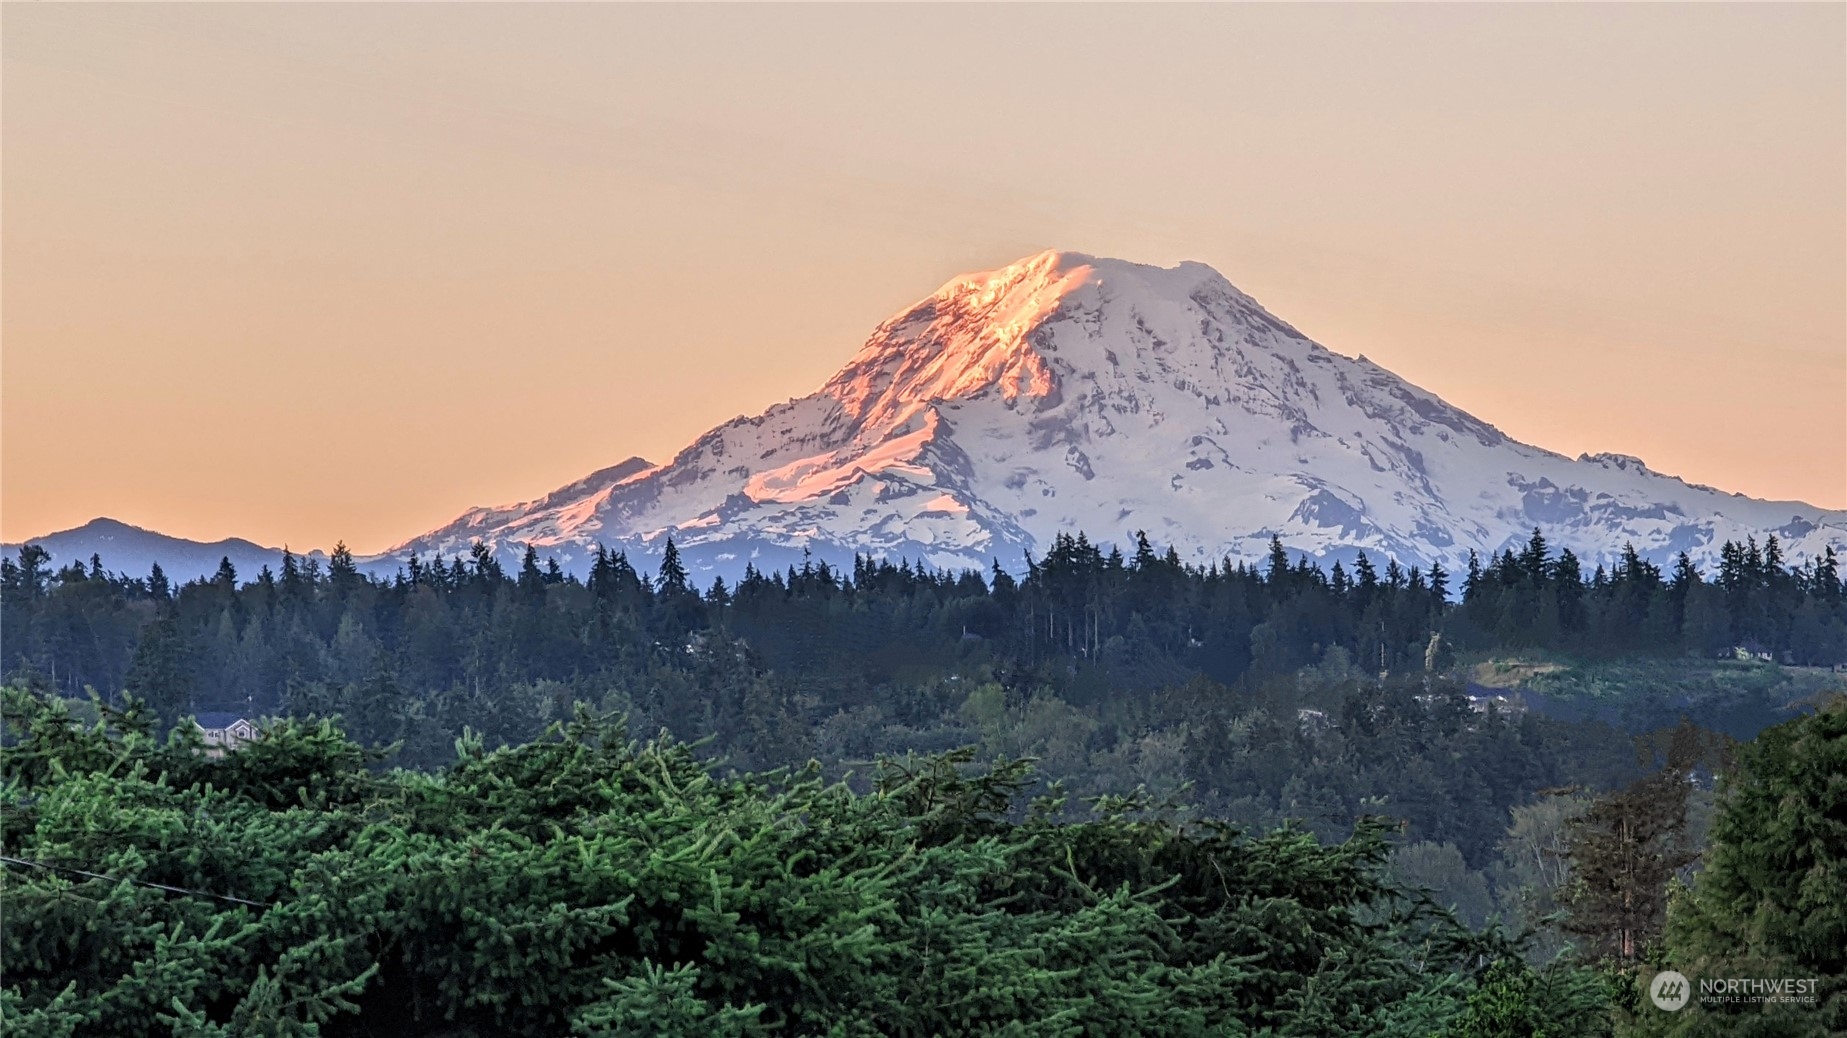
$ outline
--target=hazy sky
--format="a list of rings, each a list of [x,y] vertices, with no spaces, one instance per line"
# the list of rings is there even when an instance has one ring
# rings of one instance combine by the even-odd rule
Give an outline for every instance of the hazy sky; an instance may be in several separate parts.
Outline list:
[[[0,15],[0,434],[0,535],[11,541],[108,515],[183,536],[379,550],[479,505],[529,498],[635,453],[661,461],[711,425],[815,389],[883,318],[962,271],[992,268],[1049,246],[1156,263],[1201,259],[1330,349],[1367,356],[1520,438],[1562,452],[1614,450],[1723,489],[1847,508],[1847,9],[1842,6],[973,6],[7,5]]]

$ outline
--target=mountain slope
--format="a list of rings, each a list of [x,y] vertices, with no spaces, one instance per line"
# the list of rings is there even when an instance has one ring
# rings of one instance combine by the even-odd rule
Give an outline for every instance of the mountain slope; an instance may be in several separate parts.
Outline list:
[[[53,569],[72,564],[87,565],[92,556],[99,556],[106,570],[138,577],[146,576],[156,562],[174,584],[215,575],[223,559],[229,559],[242,579],[253,579],[265,564],[279,571],[282,557],[281,548],[268,548],[237,537],[207,543],[162,534],[103,516],[77,527],[29,540],[49,552]],[[9,556],[16,553],[20,545],[5,545],[0,547]],[[325,556],[317,551],[309,554],[325,562]]]
[[[718,426],[660,466],[633,459],[531,503],[474,511],[385,555],[464,554],[476,539],[511,557],[527,543],[580,568],[596,543],[651,553],[671,535],[695,565],[735,573],[748,560],[775,567],[808,552],[838,559],[857,551],[922,559],[938,566],[1014,565],[1064,531],[1121,544],[1139,529],[1194,562],[1261,555],[1273,533],[1292,549],[1324,559],[1363,550],[1455,568],[1471,547],[1484,553],[1525,540],[1533,527],[1591,560],[1628,541],[1657,561],[1684,550],[1709,563],[1724,540],[1775,531],[1793,560],[1847,543],[1847,512],[1743,498],[1653,472],[1635,458],[1605,454],[1572,459],[1519,442],[1367,360],[1332,353],[1273,316],[1211,268],[1191,262],[1169,269],[1049,251],[995,271],[960,278],[881,325],[838,373],[813,394]]]

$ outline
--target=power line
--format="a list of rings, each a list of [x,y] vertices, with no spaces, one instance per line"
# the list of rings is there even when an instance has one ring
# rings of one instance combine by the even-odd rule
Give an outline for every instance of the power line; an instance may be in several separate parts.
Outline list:
[[[0,855],[0,863],[66,873],[114,883],[126,883],[178,894],[200,897],[265,909],[273,906],[267,903],[245,899],[233,896],[157,883],[126,877],[115,877],[66,866]]]

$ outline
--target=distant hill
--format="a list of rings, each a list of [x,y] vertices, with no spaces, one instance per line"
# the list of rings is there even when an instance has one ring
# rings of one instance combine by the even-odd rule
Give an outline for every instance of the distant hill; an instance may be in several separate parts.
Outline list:
[[[87,564],[92,556],[99,556],[106,571],[145,576],[157,561],[171,582],[180,583],[213,575],[223,559],[228,558],[242,579],[251,579],[266,565],[279,570],[283,548],[266,547],[241,538],[230,538],[207,543],[167,535],[101,516],[77,527],[28,540],[50,552],[54,569],[73,563]],[[8,556],[16,554],[22,544],[1,545]],[[324,552],[298,553],[326,561]]]

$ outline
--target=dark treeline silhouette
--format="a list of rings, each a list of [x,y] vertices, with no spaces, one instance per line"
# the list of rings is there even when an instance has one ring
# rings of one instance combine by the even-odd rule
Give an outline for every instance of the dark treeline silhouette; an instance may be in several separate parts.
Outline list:
[[[1196,568],[1138,538],[1131,556],[1103,550],[1082,535],[1062,536],[1017,579],[997,565],[986,575],[859,558],[848,573],[817,562],[695,589],[670,541],[657,573],[642,574],[624,555],[598,551],[585,581],[528,551],[519,571],[507,574],[483,545],[468,559],[410,561],[392,580],[364,577],[342,545],[326,567],[291,555],[245,582],[226,561],[214,578],[173,587],[157,567],[144,578],[108,572],[101,559],[52,571],[42,550],[30,545],[0,564],[6,677],[30,677],[74,696],[91,687],[107,698],[132,688],[168,718],[190,709],[296,711],[348,683],[496,697],[517,683],[601,690],[700,665],[698,647],[713,638],[741,641],[757,666],[816,686],[958,671],[974,658],[1030,684],[1056,683],[1069,698],[1180,683],[1195,675],[1226,683],[1318,665],[1334,647],[1366,672],[1440,672],[1456,651],[1546,650],[1583,657],[1760,654],[1777,662],[1830,665],[1847,660],[1847,598],[1833,551],[1798,568],[1784,564],[1776,538],[1725,545],[1718,573],[1704,576],[1685,557],[1667,574],[1625,547],[1616,566],[1587,572],[1571,552],[1552,553],[1537,530],[1527,548],[1469,562],[1454,603],[1449,573],[1359,558],[1350,573],[1338,562],[1327,571],[1274,545],[1261,566],[1233,560]]]

